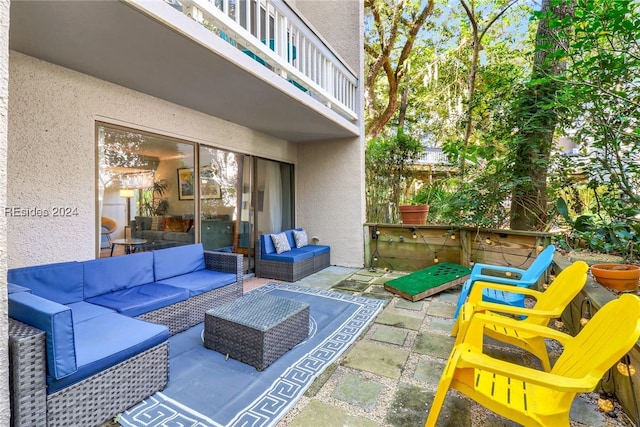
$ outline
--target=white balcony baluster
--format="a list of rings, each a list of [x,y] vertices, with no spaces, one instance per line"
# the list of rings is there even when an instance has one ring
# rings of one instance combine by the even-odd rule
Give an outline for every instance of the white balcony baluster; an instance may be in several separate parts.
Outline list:
[[[357,120],[357,92],[358,80],[354,74],[307,26],[282,0],[182,0],[184,12],[202,24],[215,27],[219,35],[233,45],[242,50],[261,64],[267,66],[299,88],[350,120]]]

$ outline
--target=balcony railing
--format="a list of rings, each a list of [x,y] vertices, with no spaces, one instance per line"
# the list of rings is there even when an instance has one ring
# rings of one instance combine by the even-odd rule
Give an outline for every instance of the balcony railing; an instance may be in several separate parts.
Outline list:
[[[351,121],[357,120],[358,98],[357,94],[358,79],[307,25],[283,1],[271,0],[181,0],[183,12],[215,33],[219,36],[257,61],[261,65],[268,67],[302,91],[313,97]]]
[[[445,153],[439,148],[425,148],[425,150],[417,161],[416,163],[422,165],[450,165],[451,163],[448,159]]]

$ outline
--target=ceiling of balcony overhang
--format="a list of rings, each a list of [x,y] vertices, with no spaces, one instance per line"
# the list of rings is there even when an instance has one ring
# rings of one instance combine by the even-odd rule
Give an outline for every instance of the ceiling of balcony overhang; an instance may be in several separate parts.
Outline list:
[[[358,132],[357,126],[323,105],[214,35],[164,3],[156,3],[155,8],[171,18],[172,24],[158,22],[158,17],[119,1],[35,1],[13,0],[10,6],[10,49],[217,117],[293,142],[318,141],[354,137]]]

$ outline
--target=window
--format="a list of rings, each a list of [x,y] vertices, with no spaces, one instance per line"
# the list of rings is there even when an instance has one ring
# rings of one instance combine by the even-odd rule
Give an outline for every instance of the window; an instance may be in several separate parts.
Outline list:
[[[194,166],[194,145],[160,136],[98,123],[97,128],[98,160],[98,218],[109,218],[117,224],[116,231],[110,234],[108,238],[100,233],[99,249],[110,249],[109,240],[127,238],[144,239],[139,249],[150,250],[186,244],[195,242],[195,203],[193,189],[190,194],[185,182],[180,183],[180,171],[186,171],[182,178],[191,177],[193,186]],[[97,225],[102,232],[102,219]]]

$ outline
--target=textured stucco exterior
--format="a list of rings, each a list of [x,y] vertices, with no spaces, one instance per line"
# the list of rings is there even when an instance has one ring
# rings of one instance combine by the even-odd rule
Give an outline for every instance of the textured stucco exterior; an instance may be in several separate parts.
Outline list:
[[[9,26],[9,1],[0,1],[0,206],[4,206],[6,202],[7,186],[7,173],[8,113],[9,48],[8,44]],[[0,342],[4,343],[0,347],[0,426],[8,426],[10,409],[9,405],[8,350],[7,342],[8,320],[6,281],[7,257],[7,222],[5,216],[0,214]]]
[[[286,0],[287,3],[299,11],[302,15],[330,46],[353,71],[359,74],[362,68],[363,38],[363,2],[359,0]]]
[[[10,65],[8,206],[52,211],[53,206],[78,207],[78,216],[69,217],[33,216],[9,217],[8,262],[10,268],[61,261],[94,259],[96,255],[96,162],[95,121],[103,121],[259,156],[296,164],[297,149],[295,145],[225,121],[85,75],[11,51]]]
[[[298,174],[298,189],[296,203],[298,210],[298,224],[306,228],[308,223],[322,242],[332,246],[332,264],[354,267],[360,267],[364,265],[362,225],[365,219],[364,168],[364,138],[362,108],[360,108],[360,137],[331,142],[301,144],[298,153],[298,170],[305,170],[304,174]],[[310,24],[348,65],[362,84],[363,80],[363,3],[356,0],[338,1],[316,0],[288,0],[287,2],[301,13]],[[364,92],[361,88],[359,101],[362,106]]]

